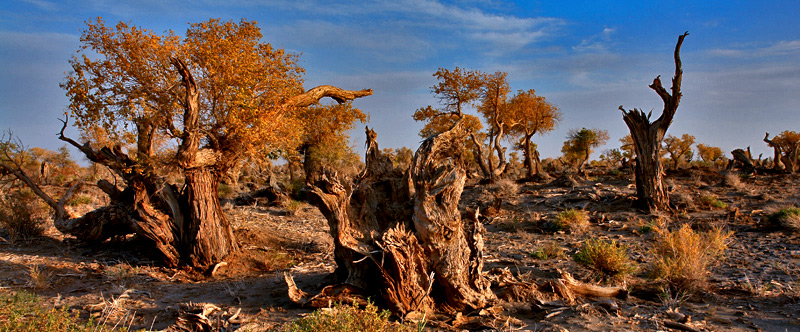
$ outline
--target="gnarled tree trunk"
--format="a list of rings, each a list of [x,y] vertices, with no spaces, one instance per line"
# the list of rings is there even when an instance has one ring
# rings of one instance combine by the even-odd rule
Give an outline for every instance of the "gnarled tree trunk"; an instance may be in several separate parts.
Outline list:
[[[437,307],[449,312],[468,311],[485,307],[494,299],[487,280],[482,274],[483,228],[476,218],[463,220],[457,207],[466,177],[463,155],[463,143],[467,135],[460,121],[450,130],[426,139],[415,155],[411,167],[406,171],[394,168],[388,157],[382,155],[375,140],[375,133],[367,128],[367,145],[366,168],[357,180],[352,190],[348,190],[334,178],[324,175],[311,190],[313,200],[327,218],[335,246],[334,253],[339,281],[356,288],[363,295],[377,297],[396,314],[403,317],[412,312],[428,312]]]
[[[786,169],[785,165],[782,161],[782,154],[780,145],[769,139],[769,133],[767,132],[763,140],[768,146],[772,147],[774,151],[773,164],[772,169],[778,171],[782,171]]]
[[[238,249],[232,229],[221,207],[218,195],[220,179],[235,162],[223,159],[213,146],[202,146],[204,135],[200,127],[200,106],[198,101],[199,91],[190,71],[182,61],[173,58],[172,63],[181,75],[185,94],[181,103],[184,107],[183,127],[178,138],[180,142],[175,158],[185,177],[184,187],[180,189],[173,185],[164,183],[155,173],[148,160],[152,152],[150,147],[154,126],[144,119],[136,124],[139,135],[137,160],[132,159],[118,147],[95,150],[87,143],[82,145],[63,135],[66,120],[59,138],[81,150],[91,161],[105,165],[122,177],[127,186],[123,191],[110,184],[98,184],[113,198],[112,205],[98,209],[79,218],[71,218],[63,213],[57,213],[55,224],[60,231],[73,235],[83,240],[101,241],[115,235],[133,232],[154,242],[157,250],[161,253],[163,262],[171,266],[181,263],[200,268],[208,267],[223,260],[227,256]],[[282,107],[305,107],[324,97],[330,97],[338,101],[350,100],[371,94],[372,90],[350,91],[331,86],[319,86],[288,100]]]
[[[664,104],[662,115],[651,124],[650,119],[651,113],[646,114],[642,111],[635,108],[627,112],[622,106],[618,107],[623,113],[623,118],[630,131],[634,144],[636,153],[635,174],[637,194],[637,204],[641,209],[650,210],[669,210],[669,198],[663,183],[663,167],[660,160],[661,143],[667,130],[671,123],[681,98],[681,89],[682,73],[680,55],[680,50],[682,43],[688,32],[679,37],[674,53],[675,67],[675,75],[672,80],[672,94],[662,87],[660,76],[656,77],[650,87],[661,97]]]

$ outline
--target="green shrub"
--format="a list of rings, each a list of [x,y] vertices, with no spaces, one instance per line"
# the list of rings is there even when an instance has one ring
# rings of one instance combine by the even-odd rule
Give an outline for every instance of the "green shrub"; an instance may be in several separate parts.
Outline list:
[[[571,208],[560,212],[554,217],[554,228],[557,230],[568,230],[572,233],[579,234],[584,232],[589,227],[589,217],[587,211]]]
[[[800,208],[794,207],[787,207],[781,209],[778,211],[769,215],[768,218],[768,222],[775,225],[789,229],[795,231],[800,231]]]
[[[424,323],[419,326],[402,325],[389,320],[390,313],[386,310],[379,311],[377,307],[371,303],[367,303],[366,307],[362,310],[356,304],[350,305],[336,303],[333,307],[318,310],[307,316],[293,322],[287,326],[286,331],[295,332],[338,331],[360,332],[407,331],[413,331],[420,330]]]
[[[37,332],[77,332],[112,331],[112,329],[95,323],[90,320],[86,321],[80,319],[65,306],[59,309],[47,308],[42,304],[40,299],[33,294],[24,291],[11,294],[7,293],[0,293],[0,331]],[[123,327],[120,331],[126,331]]]
[[[91,197],[81,195],[83,196],[77,196],[72,198],[67,204],[70,206],[76,206],[88,204],[92,203],[92,201]]]
[[[717,197],[713,195],[708,195],[710,196],[702,196],[700,199],[701,204],[707,207],[712,208],[723,209],[727,208],[727,204],[724,202],[720,201]]]
[[[230,198],[234,193],[234,188],[228,184],[220,183],[218,186],[218,196],[221,198]]]
[[[292,199],[289,199],[286,203],[285,201],[284,207],[290,215],[295,216],[299,213],[298,212],[306,205],[303,202]]]
[[[627,255],[627,247],[619,244],[615,240],[607,241],[600,239],[591,239],[586,241],[580,251],[574,255],[574,260],[578,263],[609,277],[620,278],[637,270],[634,264]]]
[[[650,252],[650,263],[648,269],[648,273],[651,278],[666,281],[676,289],[683,291],[693,291],[704,286],[711,268],[723,257],[724,250],[727,249],[732,233],[724,231],[720,228],[714,228],[707,232],[697,233],[687,225],[682,225],[679,230],[669,231],[660,228],[655,230],[659,236]]]
[[[564,249],[557,244],[552,242],[550,242],[544,246],[530,253],[530,256],[535,259],[544,260],[558,258],[564,256]]]

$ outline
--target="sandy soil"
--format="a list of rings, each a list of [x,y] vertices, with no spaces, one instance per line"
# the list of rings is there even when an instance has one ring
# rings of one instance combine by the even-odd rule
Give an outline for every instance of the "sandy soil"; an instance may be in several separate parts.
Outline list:
[[[235,206],[228,202],[225,207],[243,249],[212,274],[160,267],[148,259],[148,245],[131,238],[117,239],[92,248],[81,244],[49,227],[44,237],[11,243],[0,239],[0,292],[27,290],[37,294],[53,307],[68,306],[85,317],[96,317],[112,325],[119,323],[137,329],[167,329],[181,314],[212,305],[219,308],[215,317],[228,318],[239,312],[227,330],[259,331],[277,329],[311,310],[297,307],[287,298],[283,272],[291,272],[300,288],[312,292],[324,284],[333,268],[332,243],[326,222],[317,209],[307,204],[293,214],[281,208],[260,206]],[[700,230],[716,224],[735,232],[724,261],[710,273],[707,289],[696,294],[667,294],[658,290],[634,292],[626,299],[579,299],[576,305],[543,307],[529,304],[505,304],[505,314],[518,319],[512,330],[549,331],[668,331],[663,322],[671,320],[667,311],[677,309],[691,318],[687,325],[702,331],[800,331],[800,234],[779,230],[766,224],[766,215],[784,206],[800,205],[799,176],[755,176],[730,184],[714,170],[688,170],[668,174],[667,179],[673,201],[682,204],[682,211],[668,217],[674,225],[687,223]],[[660,216],[641,214],[630,206],[634,190],[631,177],[598,175],[566,185],[561,182],[520,185],[516,193],[503,196],[499,209],[490,205],[499,194],[493,186],[469,185],[462,196],[462,206],[486,210],[486,270],[506,269],[523,279],[552,278],[564,270],[583,282],[639,288],[649,284],[641,272],[623,281],[609,282],[570,259],[586,238],[608,238],[627,245],[630,256],[643,267],[654,235],[642,232],[641,226]],[[548,231],[542,227],[560,211],[570,207],[583,208],[591,213],[591,227],[581,234]],[[555,259],[535,259],[530,253],[547,245],[561,247],[565,254]],[[715,195],[728,206],[715,209],[700,204],[701,197]]]

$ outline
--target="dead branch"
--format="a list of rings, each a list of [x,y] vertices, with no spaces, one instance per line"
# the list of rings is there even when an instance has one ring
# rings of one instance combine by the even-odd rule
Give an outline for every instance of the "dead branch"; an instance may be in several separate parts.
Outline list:
[[[294,96],[283,105],[289,107],[306,107],[314,104],[324,97],[329,97],[340,103],[371,95],[373,93],[372,89],[367,89],[356,91],[350,90],[346,90],[330,85],[323,85],[310,89],[304,93]]]

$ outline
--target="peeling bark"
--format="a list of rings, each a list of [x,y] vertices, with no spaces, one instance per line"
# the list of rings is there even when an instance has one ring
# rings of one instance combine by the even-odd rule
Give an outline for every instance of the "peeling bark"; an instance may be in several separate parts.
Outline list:
[[[467,134],[460,121],[450,130],[426,139],[416,153],[411,166],[407,171],[393,168],[389,159],[381,154],[376,141],[374,131],[367,129],[367,146],[366,167],[351,190],[347,190],[335,177],[325,174],[311,190],[311,197],[328,221],[334,242],[334,255],[337,266],[336,274],[340,282],[356,287],[366,296],[377,296],[393,312],[402,317],[414,312],[429,312],[437,308],[450,312],[469,311],[486,307],[495,297],[489,289],[489,283],[482,273],[483,228],[477,220],[462,220],[458,205],[466,177],[463,155],[463,143]]]
[[[136,123],[138,141],[136,159],[130,158],[119,146],[94,150],[89,143],[80,144],[62,134],[67,124],[65,119],[59,138],[77,148],[90,160],[108,167],[121,176],[126,185],[124,191],[109,183],[101,181],[97,185],[113,199],[113,204],[89,213],[82,217],[71,219],[65,216],[57,216],[56,223],[60,230],[87,241],[102,241],[114,235],[134,233],[152,241],[161,254],[163,262],[170,266],[182,263],[198,268],[205,268],[218,263],[238,248],[231,226],[221,208],[218,192],[220,178],[234,161],[229,158],[225,161],[215,145],[203,143],[209,138],[201,129],[201,112],[198,87],[188,66],[181,60],[173,58],[171,62],[180,75],[184,93],[180,102],[184,108],[182,131],[169,126],[169,131],[178,135],[179,143],[175,158],[185,177],[184,188],[180,190],[173,185],[165,184],[155,173],[149,161],[152,156],[152,142],[155,124],[147,119],[139,119]],[[372,90],[350,91],[327,85],[314,88],[289,100],[279,107],[304,107],[317,102],[320,98],[329,97],[341,102],[369,95]]]

